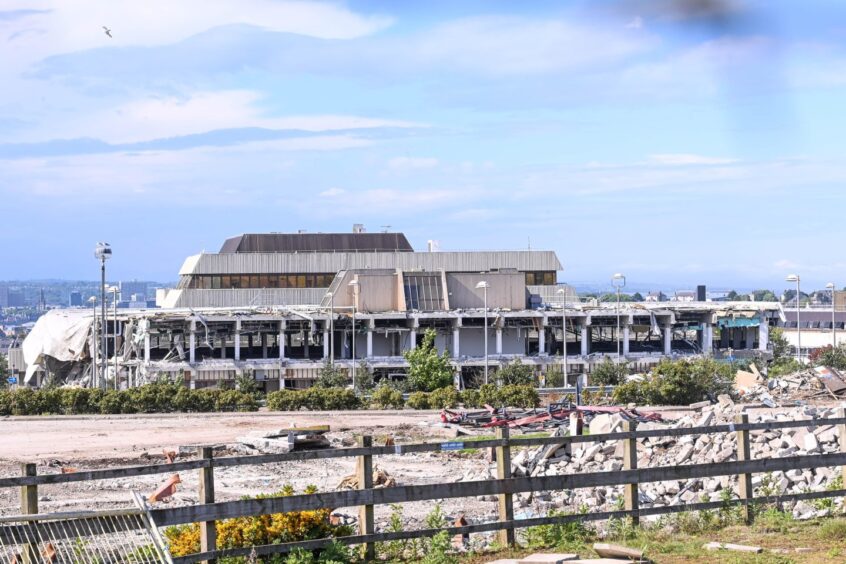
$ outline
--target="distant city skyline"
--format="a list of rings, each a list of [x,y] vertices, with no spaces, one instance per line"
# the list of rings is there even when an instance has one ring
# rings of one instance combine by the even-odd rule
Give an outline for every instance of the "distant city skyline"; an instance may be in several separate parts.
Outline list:
[[[846,284],[846,260],[835,251],[846,236],[846,172],[843,100],[846,95],[846,4],[814,0],[806,2],[735,0],[720,19],[654,9],[670,2],[434,1],[421,3],[360,0],[303,3],[278,0],[147,2],[7,0],[0,9],[0,32],[5,54],[0,63],[0,204],[4,238],[0,254],[0,279],[97,277],[93,248],[98,240],[113,244],[108,279],[175,280],[185,257],[204,251],[216,252],[226,237],[249,231],[349,231],[353,223],[404,232],[419,251],[433,238],[445,249],[554,249],[565,266],[562,280],[595,284],[623,271],[632,285],[642,280],[669,288],[695,287],[789,289],[786,274],[799,273],[805,290]]]

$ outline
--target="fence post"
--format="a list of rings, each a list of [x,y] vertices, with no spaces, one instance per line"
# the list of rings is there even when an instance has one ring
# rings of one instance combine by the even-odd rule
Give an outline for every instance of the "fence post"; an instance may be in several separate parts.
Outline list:
[[[367,454],[357,456],[356,470],[358,486],[359,489],[373,489],[373,476],[372,455]],[[374,505],[365,505],[359,507],[359,526],[360,534],[365,535],[375,534]],[[371,560],[375,559],[375,545],[372,541],[363,544],[363,556],[365,560]],[[362,436],[358,438],[358,443],[360,447],[368,448],[372,447],[372,436]]]
[[[739,497],[743,501],[742,508],[742,516],[746,524],[751,524],[754,518],[753,511],[750,501],[753,497],[752,474],[739,474],[738,478],[739,482]],[[751,454],[749,436],[749,430],[736,430],[737,446],[737,457],[738,461],[746,461],[751,460]],[[744,413],[736,416],[735,423],[740,424],[748,424],[749,420],[748,415]]]
[[[624,510],[634,512],[631,516],[631,522],[633,526],[639,526],[639,516],[637,512],[639,508],[639,484],[637,482],[624,485]],[[637,470],[637,439],[633,438],[623,439],[623,470]],[[637,428],[637,421],[623,421],[623,432],[634,432]]]
[[[509,433],[509,428],[505,426],[496,427],[496,439],[505,440],[505,446],[496,447],[497,473],[497,478],[500,480],[511,478],[511,458],[510,447],[508,443]],[[513,506],[513,496],[509,493],[498,494],[498,513],[500,522],[513,521],[514,517]],[[498,530],[498,541],[504,546],[513,546],[515,543],[515,532],[513,528]]]
[[[840,449],[841,453],[846,453],[846,424],[842,423],[838,425],[839,433],[839,441]],[[837,411],[837,418],[846,418],[846,408],[840,407]],[[841,469],[842,480],[843,484],[846,484],[846,464]]]
[[[199,473],[199,503],[204,504],[214,503],[215,497],[213,467],[213,449],[210,447],[200,447],[199,452],[200,458],[209,461],[209,466],[200,468]],[[200,551],[204,552],[216,550],[216,521],[200,522]],[[207,562],[214,562],[214,560],[204,561]]]
[[[39,512],[38,505],[38,496],[37,485],[23,485],[20,491],[21,513],[25,515],[30,514],[36,514]],[[38,550],[37,545],[31,544],[24,544],[22,547],[22,555],[24,564],[36,564],[39,560]],[[32,463],[23,463],[21,466],[22,476],[37,476],[37,471],[36,464]],[[35,522],[28,522],[28,524],[35,524]],[[30,538],[30,535],[25,536]]]

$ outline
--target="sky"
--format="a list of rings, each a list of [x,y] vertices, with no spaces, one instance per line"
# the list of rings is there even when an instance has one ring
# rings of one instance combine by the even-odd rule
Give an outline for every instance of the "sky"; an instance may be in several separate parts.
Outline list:
[[[418,250],[434,239],[442,250],[550,248],[558,253],[566,282],[601,284],[620,271],[637,287],[787,288],[784,276],[796,271],[807,288],[846,284],[846,259],[836,250],[845,239],[846,123],[846,4],[831,0],[711,0],[712,9],[680,10],[683,0],[532,1],[320,2],[271,0],[0,0],[0,215],[4,229],[0,253],[0,279],[48,278],[95,279],[99,270],[92,253],[97,240],[112,244],[109,279],[173,280],[187,255],[217,251],[225,238],[244,232],[346,232],[357,222],[371,230],[403,231]]]

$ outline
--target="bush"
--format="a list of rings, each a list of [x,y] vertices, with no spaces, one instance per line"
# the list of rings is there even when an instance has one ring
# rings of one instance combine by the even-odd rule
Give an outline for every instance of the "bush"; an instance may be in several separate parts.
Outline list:
[[[388,385],[381,385],[372,393],[372,403],[380,409],[388,409],[392,408],[397,409],[401,409],[404,404],[402,393],[398,390]]]
[[[439,409],[456,407],[460,400],[460,394],[454,387],[448,386],[431,392],[429,395],[429,402],[432,409]]]
[[[480,394],[478,390],[470,389],[464,389],[460,394],[460,403],[466,408],[474,408],[481,407],[480,402]]]
[[[733,370],[731,365],[718,363],[711,359],[681,360],[674,361],[665,359],[660,362],[642,382],[629,382],[616,387],[613,394],[614,403],[631,403],[655,405],[686,405],[714,397],[720,394],[730,393],[733,388]]]
[[[299,392],[291,390],[281,390],[272,392],[267,395],[267,404],[269,409],[275,411],[298,411],[303,407],[302,398]]]
[[[811,353],[809,360],[813,365],[830,367],[839,370],[846,370],[846,345],[841,344],[836,347],[829,345],[825,347],[818,349]]]
[[[419,410],[431,409],[431,405],[429,399],[429,394],[425,392],[414,392],[410,394],[406,404],[409,408]]]
[[[629,373],[628,365],[624,363],[617,363],[606,357],[603,362],[593,368],[590,374],[590,381],[591,385],[616,386],[625,382],[625,378]]]
[[[529,385],[508,385],[499,389],[497,395],[498,403],[503,406],[512,407],[530,408],[537,407],[540,403],[540,398],[538,393],[534,387]]]
[[[225,390],[218,393],[215,398],[215,410],[220,412],[227,411],[254,411],[258,409],[255,397],[251,394],[235,390]]]
[[[315,387],[326,388],[342,388],[346,387],[348,380],[347,371],[334,365],[327,360],[324,364],[314,385]]]
[[[513,361],[495,372],[494,377],[499,385],[534,385],[535,381],[534,371],[531,366],[523,364],[519,358]]]
[[[303,390],[282,390],[270,393],[267,397],[268,408],[275,411],[297,411],[304,408],[308,410],[349,410],[358,409],[362,406],[360,401],[353,391],[345,388],[310,388]]]
[[[478,407],[483,407],[486,405],[495,406],[499,403],[498,399],[498,388],[493,384],[484,384],[479,388],[478,403]]]

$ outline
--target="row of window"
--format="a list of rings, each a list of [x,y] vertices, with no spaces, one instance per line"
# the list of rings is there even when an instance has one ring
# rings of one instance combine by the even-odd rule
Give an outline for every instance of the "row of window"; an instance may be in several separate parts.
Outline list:
[[[537,272],[526,272],[526,285],[556,285],[556,273],[553,271],[539,271]]]
[[[326,288],[330,286],[336,274],[251,274],[249,275],[192,275],[188,288],[194,289],[246,289],[269,288]]]

